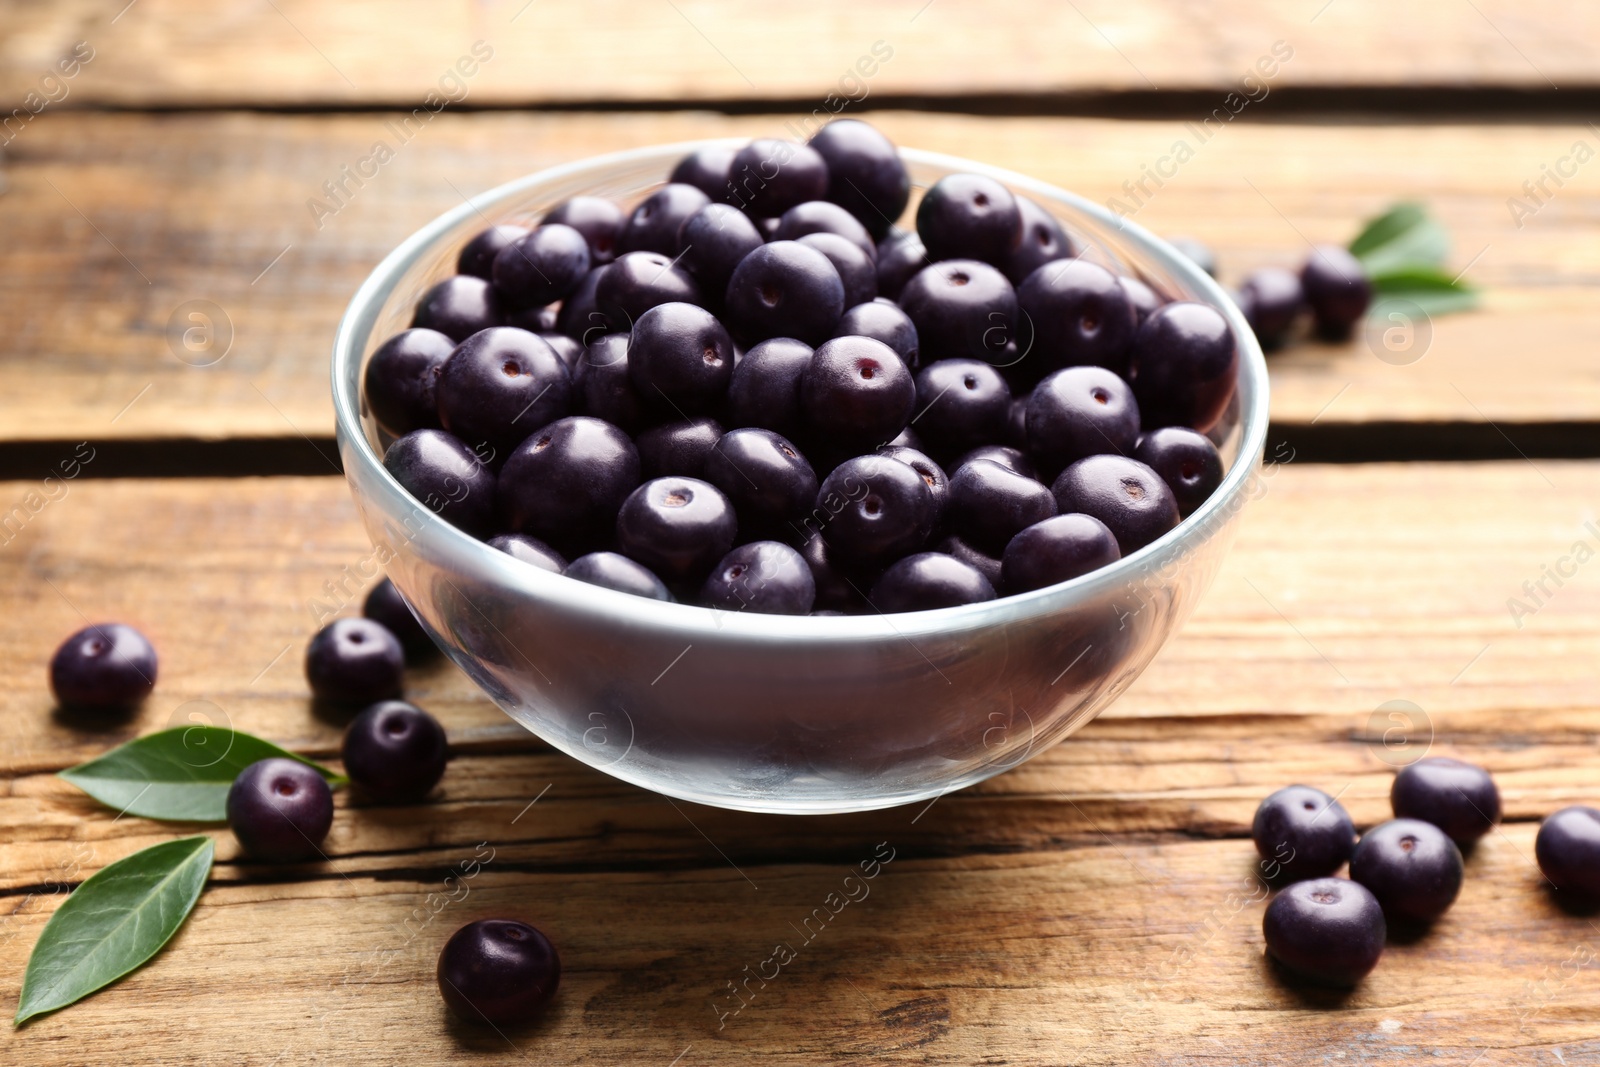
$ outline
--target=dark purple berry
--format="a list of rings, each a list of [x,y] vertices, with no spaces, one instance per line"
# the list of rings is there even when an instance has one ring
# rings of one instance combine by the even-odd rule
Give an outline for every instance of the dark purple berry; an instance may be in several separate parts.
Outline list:
[[[851,119],[834,119],[812,136],[808,144],[826,161],[829,177],[826,199],[842,206],[861,222],[874,237],[882,237],[905,210],[911,190],[910,176],[894,145],[869,123]]]
[[[945,176],[928,189],[918,207],[916,218],[917,231],[931,258],[937,261],[959,259],[980,260],[995,266],[1004,265],[1019,245],[1022,234],[1023,218],[1016,198],[1004,185],[987,176],[959,173]]]
[[[734,206],[723,203],[712,203],[705,206],[687,221],[682,232],[683,251],[678,263],[696,279],[703,293],[722,297],[734,270],[745,257],[765,243],[762,235],[750,218]]]
[[[1003,568],[1001,561],[978,549],[955,535],[943,539],[937,546],[938,552],[951,556],[975,569],[997,590],[1001,589]]]
[[[1366,312],[1371,302],[1372,286],[1364,267],[1355,256],[1339,246],[1322,245],[1314,247],[1302,270],[1300,280],[1305,300],[1312,310],[1319,335],[1332,340],[1342,340],[1348,338],[1354,326]]]
[[[1261,862],[1262,874],[1270,881],[1296,881],[1330,875],[1348,860],[1355,846],[1356,832],[1350,817],[1337,800],[1318,789],[1301,785],[1293,785],[1278,790],[1261,802],[1254,816],[1251,833]]]
[[[892,439],[888,443],[886,447],[904,447],[914,449],[918,451],[923,451],[923,444],[920,438],[912,428],[908,426]]]
[[[670,182],[657,190],[639,204],[629,216],[618,237],[617,248],[619,255],[632,252],[650,252],[675,257],[682,249],[681,232],[689,219],[710,202],[707,194],[691,185]]]
[[[1078,512],[1090,515],[1106,524],[1117,538],[1120,552],[1127,556],[1155,540],[1177,525],[1180,518],[1173,493],[1160,476],[1147,465],[1126,457],[1111,455],[1100,455],[1084,458],[1067,467],[1054,481],[1051,489],[1061,514]]]
[[[916,328],[922,363],[955,358],[976,358],[995,365],[1006,362],[1006,349],[1016,336],[1018,321],[1018,299],[1009,281],[995,268],[975,260],[953,260],[934,264],[915,274],[899,292],[899,303]]]
[[[730,611],[747,611],[770,614],[805,615],[812,610],[816,594],[815,581],[806,560],[791,546],[774,541],[754,541],[733,549],[714,568],[702,587],[701,598],[705,606]]]
[[[594,337],[607,331],[609,327],[606,317],[599,309],[597,295],[599,282],[609,270],[609,265],[591,269],[572,294],[560,304],[555,325],[557,330],[576,340],[580,344],[585,344]]]
[[[1007,446],[1020,451],[1027,447],[1026,414],[1029,395],[1018,396],[1014,394],[1010,409],[1007,428],[1003,440]]]
[[[822,483],[813,514],[829,547],[845,560],[862,564],[887,560],[919,550],[929,540],[938,516],[934,494],[920,474],[905,463],[872,454],[847,460],[834,469]]]
[[[1388,919],[1427,923],[1437,920],[1454,902],[1462,885],[1464,867],[1460,850],[1436,825],[1416,819],[1398,818],[1381,824],[1363,834],[1350,859],[1349,877],[1367,888],[1380,903]]]
[[[1011,393],[1003,377],[990,364],[974,359],[946,359],[926,365],[916,376],[915,424],[923,440],[942,457],[951,458],[977,446],[1003,437],[1010,410]]]
[[[442,430],[417,430],[393,442],[384,453],[384,467],[408,493],[442,518],[470,534],[480,536],[493,525],[496,476],[469,447],[452,435]]]
[[[558,420],[531,436],[511,454],[501,472],[498,489],[500,511],[508,528],[537,537],[563,550],[580,549],[598,541],[608,541],[621,505],[641,480],[638,453],[628,436],[614,425],[595,418],[579,416]]]
[[[405,802],[422,800],[442,778],[449,756],[446,732],[434,717],[408,702],[394,700],[375,703],[360,713],[346,730],[340,751],[346,774],[369,798],[385,802]]]
[[[489,539],[487,543],[492,547],[514,558],[543,570],[558,574],[562,573],[567,565],[566,559],[539,539],[522,534],[502,534]]]
[[[999,557],[1017,533],[1058,513],[1050,489],[1041,483],[991,461],[981,460],[961,466],[951,476],[945,521],[951,532],[980,550]]]
[[[866,337],[842,337],[829,340],[818,347],[800,376],[800,403],[810,432],[840,450],[867,451],[887,442],[902,430],[913,413],[916,396],[915,380],[903,362],[888,346]]]
[[[392,581],[386,577],[376,584],[368,593],[363,602],[362,615],[387,628],[401,644],[407,662],[415,664],[437,653],[437,648],[408,604]]]
[[[342,618],[329,623],[317,632],[308,644],[305,659],[305,673],[312,692],[318,698],[335,702],[364,704],[400,696],[403,681],[404,653],[398,639],[384,626],[368,618]]]
[[[492,452],[483,455],[503,456],[534,431],[569,412],[572,401],[571,375],[557,353],[537,335],[512,327],[495,327],[473,335],[456,347],[439,372],[436,398],[443,428],[475,450],[486,444]]]
[[[492,278],[492,266],[495,258],[502,249],[528,234],[528,228],[516,225],[503,224],[491,226],[477,234],[463,246],[457,261],[458,274],[474,276],[488,281]]]
[[[813,347],[792,338],[773,338],[752,346],[734,368],[727,394],[727,420],[731,427],[760,426],[788,436],[798,433],[803,424],[800,396],[800,378],[813,356]]]
[[[1353,986],[1374,968],[1383,951],[1387,930],[1382,908],[1372,894],[1362,886],[1346,879],[1322,878],[1293,884],[1274,897],[1264,913],[1263,931],[1268,953],[1291,973],[1320,984],[1341,987]]]
[[[844,290],[844,303],[847,308],[875,299],[877,293],[876,266],[872,256],[846,238],[833,233],[819,232],[798,237],[797,242],[820,252],[830,260],[839,276]]]
[[[1172,491],[1181,517],[1186,517],[1206,501],[1221,483],[1224,473],[1222,459],[1215,445],[1204,435],[1184,427],[1163,427],[1142,435],[1132,451],[1132,457],[1149,466],[1159,474]]]
[[[890,566],[872,587],[869,600],[873,607],[884,614],[938,609],[992,600],[996,597],[993,586],[978,569],[951,556],[936,552],[921,552],[902,558]]]
[[[924,452],[911,446],[890,444],[876,453],[884,458],[896,460],[909,466],[923,478],[933,496],[935,515],[934,525],[936,530],[942,521],[949,499],[949,479],[944,469]]]
[[[729,173],[735,153],[734,149],[717,144],[698,149],[680,160],[669,175],[669,182],[694,186],[703,192],[714,202],[724,201],[728,193]]]
[[[1217,264],[1215,255],[1208,245],[1194,238],[1181,236],[1169,238],[1168,243],[1181,255],[1197,266],[1204,272],[1214,278],[1217,273]]]
[[[828,189],[829,177],[827,165],[814,149],[788,141],[773,139],[756,139],[736,153],[729,169],[729,201],[756,218],[775,218],[802,202],[823,199]]]
[[[1131,382],[1145,429],[1181,424],[1205,433],[1219,421],[1236,389],[1239,358],[1233,333],[1222,314],[1209,305],[1176,301],[1160,308],[1139,328],[1130,353],[1127,378]]]
[[[1501,820],[1501,799],[1493,779],[1485,769],[1470,763],[1445,757],[1426,757],[1406,767],[1398,773],[1391,787],[1391,805],[1396,818],[1419,819],[1437,826],[1458,845],[1463,847],[1484,836]]]
[[[870,337],[887,345],[897,353],[909,369],[915,372],[920,364],[918,336],[914,324],[898,305],[886,299],[878,298],[848,308],[835,328],[834,336],[839,337],[852,335]]]
[[[563,365],[567,367],[570,377],[575,374],[585,351],[585,343],[563,333],[555,332],[540,332],[536,335],[546,342],[562,361]],[[576,379],[572,384],[577,385]]]
[[[1004,272],[1013,285],[1019,285],[1036,269],[1046,263],[1076,256],[1076,249],[1057,218],[1035,202],[1019,196],[1017,202],[1022,221],[1022,238],[1002,264]]]
[[[629,369],[630,335],[625,333],[603,334],[589,344],[578,367],[577,381],[581,409],[587,415],[610,423],[627,432],[635,432],[649,421],[651,407],[645,403],[634,383]]]
[[[1131,454],[1139,437],[1140,411],[1129,385],[1115,373],[1099,366],[1079,366],[1057,371],[1044,378],[1031,393],[1026,417],[1027,449],[1041,471],[1050,476],[1088,455],[1109,454]]]
[[[1240,285],[1238,302],[1241,309],[1247,309],[1246,317],[1261,346],[1268,350],[1279,348],[1286,342],[1305,303],[1300,277],[1282,268],[1268,267],[1251,272]]]
[[[987,460],[995,462],[1023,476],[1038,480],[1037,469],[1027,455],[1019,449],[1005,445],[982,445],[963,454],[951,465],[953,470],[975,460]]]
[[[1158,293],[1142,280],[1126,275],[1119,275],[1117,279],[1136,315],[1136,322],[1141,325],[1147,317],[1167,301]]]
[[[481,330],[500,325],[504,314],[489,281],[469,275],[454,275],[441,281],[429,289],[418,302],[411,326],[435,330],[459,342]]]
[[[627,350],[628,375],[636,391],[645,403],[684,415],[701,413],[723,397],[734,369],[733,341],[719,320],[705,309],[690,303],[673,302],[656,305],[637,319]]]
[[[89,626],[73,634],[60,645],[52,657],[49,670],[50,684],[58,702],[64,708],[75,710],[116,711],[132,708],[151,693],[157,676],[157,655],[152,645],[138,630],[121,623],[104,623]]]
[[[814,607],[836,613],[853,613],[867,609],[866,593],[880,569],[871,564],[864,565],[844,558],[819,535],[810,537],[801,543],[800,552],[812,575],[816,592]]]
[[[835,203],[818,200],[796,205],[781,216],[772,235],[772,240],[796,240],[812,234],[831,234],[845,239],[855,246],[872,264],[875,272],[877,248],[866,227],[851,213]]]
[[[920,238],[913,232],[900,232],[886,238],[878,245],[877,256],[878,291],[882,297],[898,300],[905,285],[911,278],[933,263]]]
[[[815,249],[793,241],[778,241],[763,245],[744,258],[735,270],[726,289],[726,307],[731,326],[741,338],[752,342],[774,337],[791,337],[815,345],[830,337],[845,308],[844,285],[830,259]]]
[[[614,332],[629,332],[638,318],[652,307],[670,302],[702,303],[701,291],[692,277],[668,256],[653,252],[628,252],[606,267],[596,285],[594,299],[597,308]]]
[[[556,330],[556,324],[559,317],[559,303],[544,306],[524,308],[507,312],[501,325],[516,327],[546,337]],[[564,333],[555,335],[565,337]]]
[[[577,230],[586,240],[589,250],[591,264],[598,266],[611,262],[615,258],[621,232],[628,218],[615,202],[606,198],[591,196],[576,196],[552,208],[541,221],[542,225],[561,224]]]
[[[1545,876],[1558,891],[1584,898],[1600,898],[1600,810],[1585,806],[1568,806],[1550,815],[1541,824],[1536,837],[1535,850],[1538,865]]]
[[[703,478],[719,489],[734,506],[742,538],[781,533],[813,507],[819,486],[813,468],[793,443],[772,431],[759,428],[741,428],[726,432],[705,460]]]
[[[564,572],[566,576],[586,583],[629,594],[662,601],[672,601],[671,593],[661,579],[645,566],[625,556],[610,551],[600,551],[581,556],[571,562]]]
[[[470,923],[452,935],[439,956],[437,978],[442,997],[453,1012],[464,1021],[499,1026],[525,1022],[536,1016],[557,991],[561,970],[557,950],[540,930],[523,922],[501,919],[486,919]]]
[[[647,480],[668,476],[704,477],[706,461],[723,435],[724,428],[714,419],[703,417],[661,424],[640,434],[634,441],[640,456],[642,476]]]
[[[574,228],[560,224],[545,224],[509,245],[496,256],[492,270],[493,286],[503,308],[541,307],[572,294],[590,270],[590,254],[587,239]]]
[[[635,489],[622,506],[617,519],[617,539],[622,552],[669,582],[701,581],[714,565],[732,548],[738,528],[735,510],[725,495],[710,483],[697,479],[672,476],[649,481]]]
[[[1099,265],[1080,260],[1062,260],[1039,267],[1017,288],[1017,300],[1022,322],[1018,330],[1028,350],[1024,360],[1037,376],[1067,367],[1092,365],[1108,368],[1119,373],[1125,371],[1137,324],[1137,316],[1127,294],[1116,277]]]
[[[1107,566],[1121,557],[1114,534],[1100,520],[1081,514],[1066,514],[1048,518],[1018,532],[1005,547],[1001,561],[1002,586],[1008,594],[1028,591],[1064,582]]]
[[[332,791],[323,777],[310,766],[295,759],[276,757],[255,762],[240,772],[227,793],[226,812],[230,827],[245,852],[253,859],[270,862],[299,862],[326,859],[320,847],[331,826],[333,815]]]

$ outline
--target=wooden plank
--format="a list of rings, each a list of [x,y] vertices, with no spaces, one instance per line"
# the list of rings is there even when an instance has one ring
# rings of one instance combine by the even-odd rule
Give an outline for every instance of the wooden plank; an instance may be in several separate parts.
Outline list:
[[[192,0],[143,0],[130,12],[115,0],[60,0],[19,6],[4,54],[6,98],[20,97],[82,39],[95,55],[71,86],[67,102],[132,106],[381,104],[414,107],[479,40],[493,55],[460,89],[447,82],[442,90],[475,104],[766,99],[822,101],[828,93],[950,96],[1114,91],[1199,90],[1240,92],[1243,80],[1278,43],[1280,62],[1266,86],[1498,86],[1542,90],[1595,85],[1600,18],[1589,9],[1544,9],[1502,0],[1422,0],[1404,5],[1208,2],[1087,0],[1064,6],[1032,0],[996,8],[921,0],[869,5],[830,0],[752,18],[748,9],[729,0],[674,3],[497,0],[320,5],[309,0],[211,5]]]
[[[326,358],[338,317],[362,278],[399,239],[464,196],[546,165],[626,147],[713,135],[783,133],[784,118],[730,118],[691,113],[535,115],[446,113],[420,135],[318,230],[306,202],[385,133],[386,114],[323,118],[259,115],[47,115],[12,146],[9,193],[0,198],[0,226],[15,237],[0,248],[0,437],[25,440],[329,435]],[[1307,240],[1339,241],[1397,197],[1428,199],[1456,237],[1454,264],[1487,289],[1484,311],[1437,320],[1425,355],[1404,366],[1380,360],[1366,343],[1307,347],[1274,358],[1274,415],[1285,423],[1358,423],[1388,419],[1509,423],[1600,418],[1600,370],[1586,342],[1593,328],[1600,170],[1583,170],[1519,229],[1505,202],[1578,140],[1597,141],[1585,126],[1240,126],[1219,132],[1134,217],[1161,233],[1190,232],[1215,244],[1233,281],[1256,265],[1299,263]],[[888,112],[874,118],[899,142],[987,159],[1108,201],[1187,133],[1181,124],[972,118]],[[231,324],[234,341],[225,358],[205,367],[179,360],[167,334],[183,306],[198,299],[213,302]]]
[[[1234,550],[1193,618],[1110,713],[1118,718],[1326,714],[1348,716],[1351,730],[1388,700],[1413,700],[1447,732],[1451,715],[1467,712],[1593,711],[1600,662],[1600,589],[1590,561],[1558,587],[1544,577],[1581,538],[1591,550],[1600,538],[1587,524],[1600,493],[1600,462],[1287,466],[1269,469],[1261,498],[1247,512]],[[236,726],[295,748],[321,754],[335,750],[340,725],[319,720],[310,709],[299,663],[305,641],[318,623],[315,602],[346,597],[339,589],[371,553],[340,479],[104,480],[58,485],[56,502],[44,502],[0,551],[0,773],[53,771],[190,714],[189,701],[209,700]],[[87,620],[121,619],[143,628],[163,655],[162,678],[146,707],[126,723],[77,724],[53,715],[43,669],[56,643]],[[524,736],[453,669],[444,665],[417,674],[409,691],[441,715],[456,741],[478,747]],[[1513,619],[1508,602],[1514,596],[1532,608],[1524,582],[1544,582],[1548,595],[1531,615]],[[5,482],[0,501],[19,504],[39,487]],[[364,581],[348,581],[352,611]]]

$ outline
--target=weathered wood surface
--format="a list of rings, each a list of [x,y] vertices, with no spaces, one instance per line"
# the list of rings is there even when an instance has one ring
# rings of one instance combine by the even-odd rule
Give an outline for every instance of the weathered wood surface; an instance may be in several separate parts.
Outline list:
[[[703,114],[441,114],[319,229],[306,202],[387,134],[384,114],[320,117],[248,114],[139,116],[47,113],[15,139],[8,156],[9,191],[0,197],[0,318],[0,436],[13,440],[327,436],[333,426],[325,371],[334,327],[360,280],[403,236],[466,196],[547,165],[634,146],[714,135],[783,133],[787,117],[722,117]],[[1193,233],[1217,247],[1228,280],[1266,263],[1296,266],[1311,241],[1345,241],[1367,217],[1400,197],[1426,198],[1456,237],[1452,265],[1486,290],[1483,311],[1438,319],[1414,363],[1384,362],[1363,339],[1338,348],[1313,344],[1273,358],[1273,416],[1286,424],[1358,424],[1378,420],[1496,422],[1516,439],[1515,423],[1600,420],[1600,369],[1589,342],[1600,242],[1600,170],[1581,168],[1531,216],[1515,220],[1506,202],[1582,142],[1600,149],[1600,137],[1586,126],[1240,125],[1218,131],[1133,217],[1160,233]],[[899,142],[992,161],[1107,201],[1190,133],[1182,123],[973,118],[885,112],[872,117]],[[181,304],[211,300],[232,325],[233,345],[219,362],[197,367],[176,357],[168,328]]]
[[[1419,0],[1406,4],[1149,0],[964,4],[942,0],[865,4],[831,0],[757,14],[731,0],[684,0],[661,4],[528,0],[318,4],[312,0],[206,3],[191,0],[92,0],[11,3],[0,87],[19,99],[80,40],[91,44],[95,56],[70,85],[66,102],[133,106],[382,104],[414,107],[428,92],[463,92],[440,79],[481,40],[493,57],[462,84],[470,103],[507,105],[592,101],[815,100],[820,108],[829,93],[930,96],[1179,90],[1259,91],[1246,77],[1278,42],[1290,57],[1276,68],[1268,86],[1495,86],[1546,91],[1594,86],[1600,19],[1585,5],[1527,5],[1505,0]]]

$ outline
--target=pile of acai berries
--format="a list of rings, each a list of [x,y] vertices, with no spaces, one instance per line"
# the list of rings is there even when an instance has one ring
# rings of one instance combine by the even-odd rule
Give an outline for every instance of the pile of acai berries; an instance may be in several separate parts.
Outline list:
[[[385,341],[366,364],[365,403],[388,437],[384,466],[412,495],[459,528],[528,563],[619,591],[724,609],[793,614],[915,611],[978,602],[1060,583],[1105,566],[1162,536],[1217,489],[1224,465],[1211,438],[1235,391],[1239,355],[1227,320],[1208,304],[1166,301],[1146,283],[1086,260],[1053,215],[984,174],[950,173],[925,191],[911,232],[898,229],[912,186],[895,146],[867,123],[837,119],[804,144],[775,140],[700,149],[680,161],[665,184],[628,211],[609,199],[579,195],[549,210],[533,229],[503,223],[480,232],[460,250],[457,271],[421,296],[411,328]]]

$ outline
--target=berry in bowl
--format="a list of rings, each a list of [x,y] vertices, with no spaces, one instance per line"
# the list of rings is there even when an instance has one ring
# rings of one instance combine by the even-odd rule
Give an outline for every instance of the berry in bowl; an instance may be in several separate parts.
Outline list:
[[[699,803],[766,812],[819,813],[872,809],[926,799],[998,774],[1061,740],[1108,705],[1141,673],[1213,579],[1259,465],[1268,417],[1263,355],[1238,311],[1209,277],[1157,238],[1075,195],[996,167],[893,146],[867,123],[836,119],[805,145],[763,139],[654,147],[561,166],[495,189],[432,222],[391,253],[355,295],[334,344],[333,385],[340,450],[358,509],[395,585],[434,641],[511,717],[557,748],[624,781]]]

